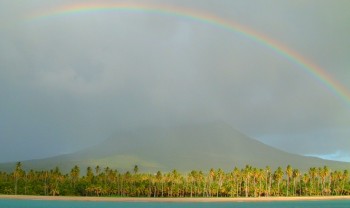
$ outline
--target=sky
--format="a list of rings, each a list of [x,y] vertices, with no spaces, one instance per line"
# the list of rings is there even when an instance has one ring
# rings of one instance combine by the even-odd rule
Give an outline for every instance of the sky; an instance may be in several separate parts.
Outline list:
[[[121,129],[135,129],[146,126],[172,126],[195,123],[224,122],[253,138],[288,152],[350,162],[350,98],[339,96],[306,69],[266,46],[246,36],[220,26],[191,18],[162,12],[114,10],[51,15],[55,9],[71,5],[73,1],[39,0],[23,1],[1,0],[0,8],[0,162],[15,161],[45,157],[77,151],[105,140]],[[183,0],[101,1],[106,4],[119,3],[151,5],[165,5],[169,8],[179,8],[196,11],[234,22],[273,40],[296,52],[305,60],[318,66],[350,93],[350,26],[349,0],[330,1],[326,0],[258,0],[254,1],[238,0]],[[75,4],[97,2],[75,0]]]

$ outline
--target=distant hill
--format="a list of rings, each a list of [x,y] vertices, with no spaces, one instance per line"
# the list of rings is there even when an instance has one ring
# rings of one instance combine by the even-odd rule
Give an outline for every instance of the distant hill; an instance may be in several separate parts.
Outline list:
[[[36,160],[22,161],[24,169],[50,169],[58,166],[64,171],[69,171],[74,165],[79,164],[83,172],[87,166],[93,167],[97,166],[115,168],[121,170],[132,170],[134,165],[138,165],[141,171],[158,171],[156,170],[168,171],[174,169],[185,172],[193,169],[206,171],[212,168],[221,168],[227,171],[232,170],[235,166],[239,167],[243,167],[247,164],[257,167],[263,168],[267,165],[274,169],[280,166],[285,168],[288,164],[301,170],[306,170],[311,167],[322,167],[325,165],[329,166],[332,170],[339,169],[350,169],[350,163],[332,161],[311,157],[302,156],[285,152],[250,138],[223,123],[214,123],[216,124],[197,125],[169,128],[147,128],[122,132],[96,146],[71,154]],[[0,164],[0,171],[12,171],[14,167],[15,163],[8,163],[4,164]]]

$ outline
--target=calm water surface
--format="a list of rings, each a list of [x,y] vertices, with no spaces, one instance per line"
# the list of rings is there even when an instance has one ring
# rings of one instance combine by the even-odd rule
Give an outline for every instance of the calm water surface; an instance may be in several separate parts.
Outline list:
[[[3,208],[115,208],[121,207],[132,208],[150,207],[155,208],[173,208],[177,207],[192,208],[256,208],[280,208],[278,207],[287,208],[350,208],[350,200],[332,201],[312,201],[284,202],[246,202],[212,203],[181,203],[139,202],[91,202],[69,201],[50,201],[28,200],[14,200],[0,199],[0,207]]]

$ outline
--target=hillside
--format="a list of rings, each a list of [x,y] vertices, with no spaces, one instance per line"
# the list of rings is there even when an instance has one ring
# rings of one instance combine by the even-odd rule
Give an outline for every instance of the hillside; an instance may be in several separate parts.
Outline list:
[[[127,131],[118,133],[112,138],[105,141],[100,144],[85,150],[71,154],[37,160],[23,161],[23,167],[26,169],[49,169],[58,166],[64,171],[68,171],[74,165],[79,164],[84,171],[87,166],[95,167],[97,165],[104,167],[116,168],[120,170],[131,170],[136,163],[140,168],[140,171],[155,171],[159,170],[168,171],[172,169],[176,169],[182,171],[188,171],[193,169],[208,170],[211,168],[221,168],[227,171],[232,169],[236,166],[243,167],[247,164],[257,167],[263,168],[268,165],[273,169],[279,166],[284,167],[288,164],[301,170],[306,170],[311,167],[321,167],[326,165],[333,169],[350,169],[350,163],[339,162],[323,160],[318,158],[302,156],[288,153],[277,149],[250,138],[223,123],[212,124],[171,128],[146,128],[135,131]],[[8,163],[6,164],[0,164],[0,170],[12,170],[15,163]]]

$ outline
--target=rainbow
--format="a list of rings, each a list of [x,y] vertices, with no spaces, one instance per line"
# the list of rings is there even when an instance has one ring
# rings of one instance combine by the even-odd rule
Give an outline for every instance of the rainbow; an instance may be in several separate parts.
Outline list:
[[[210,13],[205,13],[207,12],[193,10],[188,8],[156,4],[158,5],[129,3],[84,3],[82,4],[70,4],[43,12],[41,11],[31,15],[26,19],[30,21],[56,16],[70,15],[103,11],[116,11],[139,12],[146,12],[155,13],[161,15],[166,15],[177,16],[182,18],[186,18],[215,26],[235,33],[251,40],[263,46],[268,48],[304,70],[308,74],[316,79],[326,87],[331,92],[343,101],[349,106],[350,104],[350,94],[347,88],[346,88],[323,69],[314,63],[281,43],[251,29],[231,20],[225,19]]]

